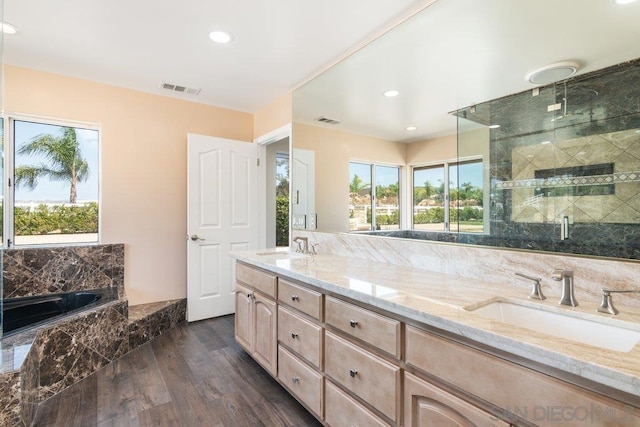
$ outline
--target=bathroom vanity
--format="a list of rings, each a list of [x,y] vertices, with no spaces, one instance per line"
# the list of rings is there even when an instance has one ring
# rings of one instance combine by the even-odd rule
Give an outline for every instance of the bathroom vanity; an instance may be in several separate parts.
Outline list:
[[[307,256],[284,251],[256,252],[236,252],[236,341],[326,426],[397,426],[450,425],[507,426],[512,425],[601,426],[640,425],[640,344],[627,351],[615,351],[548,335],[498,321],[472,311],[499,296],[501,302],[528,303],[519,290],[435,273],[419,269],[332,255]],[[640,319],[626,314],[622,323],[640,332]],[[556,310],[557,301],[544,301],[541,306]],[[585,309],[571,308],[580,316],[588,316]]]

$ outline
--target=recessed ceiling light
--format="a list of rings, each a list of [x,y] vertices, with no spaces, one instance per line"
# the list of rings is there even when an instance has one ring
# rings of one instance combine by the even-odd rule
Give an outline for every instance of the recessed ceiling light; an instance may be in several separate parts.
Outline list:
[[[496,124],[488,126],[489,129],[495,129],[500,128],[500,125]]]
[[[533,84],[544,85],[566,79],[576,73],[581,65],[576,62],[572,61],[563,61],[551,64],[550,64],[529,72],[526,76],[526,80]]]
[[[551,141],[542,141],[541,143],[542,145],[546,145],[551,143]]]
[[[612,0],[613,3],[617,5],[624,5],[628,4],[633,3],[638,0]]]
[[[415,126],[410,126],[406,127],[407,132],[408,131],[412,131],[417,130],[417,127]]]
[[[224,44],[231,42],[233,38],[232,34],[228,32],[219,30],[215,30],[217,31],[212,31],[209,35],[210,39],[217,43]]]
[[[383,93],[385,97],[394,97],[399,95],[399,91],[395,90],[388,90]]]
[[[6,22],[0,22],[0,30],[2,33],[12,35],[17,33],[17,28],[11,24],[10,24]]]

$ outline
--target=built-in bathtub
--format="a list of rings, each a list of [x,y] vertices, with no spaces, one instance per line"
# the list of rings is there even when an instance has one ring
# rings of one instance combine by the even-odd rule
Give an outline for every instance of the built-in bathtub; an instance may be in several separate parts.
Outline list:
[[[44,295],[6,299],[4,300],[2,310],[2,321],[3,333],[5,337],[56,322],[64,318],[109,302],[117,299],[117,290],[113,288],[105,288],[101,289]]]

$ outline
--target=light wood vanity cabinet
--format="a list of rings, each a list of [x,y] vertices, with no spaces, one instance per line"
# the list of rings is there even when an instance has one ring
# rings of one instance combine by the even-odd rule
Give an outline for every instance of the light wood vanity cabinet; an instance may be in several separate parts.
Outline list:
[[[278,285],[278,301],[287,305],[317,320],[322,320],[322,294],[291,282],[284,279],[280,279]]]
[[[375,313],[371,311],[343,301],[333,297],[326,296],[325,319],[326,323],[348,334],[380,349],[398,358],[400,357],[401,337],[401,322],[395,319]]]
[[[237,342],[269,372],[275,376],[277,372],[277,306],[274,298],[276,290],[277,277],[239,263],[237,267],[236,301],[235,334]],[[273,287],[264,285],[273,283]],[[261,293],[256,289],[260,289],[266,293]]]
[[[377,427],[388,427],[390,425],[379,418],[330,381],[326,381],[325,390],[325,401],[326,413],[325,420],[328,425],[333,427],[348,426]]]
[[[404,380],[404,425],[413,427],[440,426],[463,427],[473,426],[484,427],[507,427],[511,424],[498,419],[463,400],[410,373],[405,373]]]
[[[400,367],[384,360],[372,353],[330,332],[325,332],[325,372],[327,376],[371,405],[393,421],[399,421],[399,409],[398,398],[400,394]]]
[[[322,419],[323,387],[323,377],[321,373],[311,368],[282,346],[279,346],[279,365],[278,378],[284,385],[318,417]]]
[[[640,426],[640,410],[460,343],[453,337],[445,338],[413,325],[405,325],[392,314],[384,314],[311,289],[306,286],[238,262],[236,305],[236,340],[243,347],[321,421],[328,426],[473,426],[502,427],[511,425],[570,426]],[[585,422],[586,415],[595,417]]]
[[[322,355],[323,331],[321,327],[303,318],[284,306],[278,306],[278,341],[292,350],[300,357],[317,369],[321,369]]]

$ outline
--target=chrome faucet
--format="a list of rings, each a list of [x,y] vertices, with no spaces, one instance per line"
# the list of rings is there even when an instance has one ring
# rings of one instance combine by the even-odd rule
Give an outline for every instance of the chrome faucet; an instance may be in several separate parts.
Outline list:
[[[563,305],[572,306],[574,307],[578,305],[574,295],[574,280],[573,271],[560,269],[555,269],[551,276],[554,281],[562,281],[562,295],[559,304]]]
[[[308,238],[306,237],[302,237],[298,236],[298,237],[293,238],[293,242],[297,243],[296,253],[302,253],[307,254],[309,253]]]
[[[603,298],[600,306],[596,310],[597,312],[610,314],[612,315],[616,315],[620,312],[614,307],[611,293],[640,293],[640,290],[611,290],[602,288]]]

